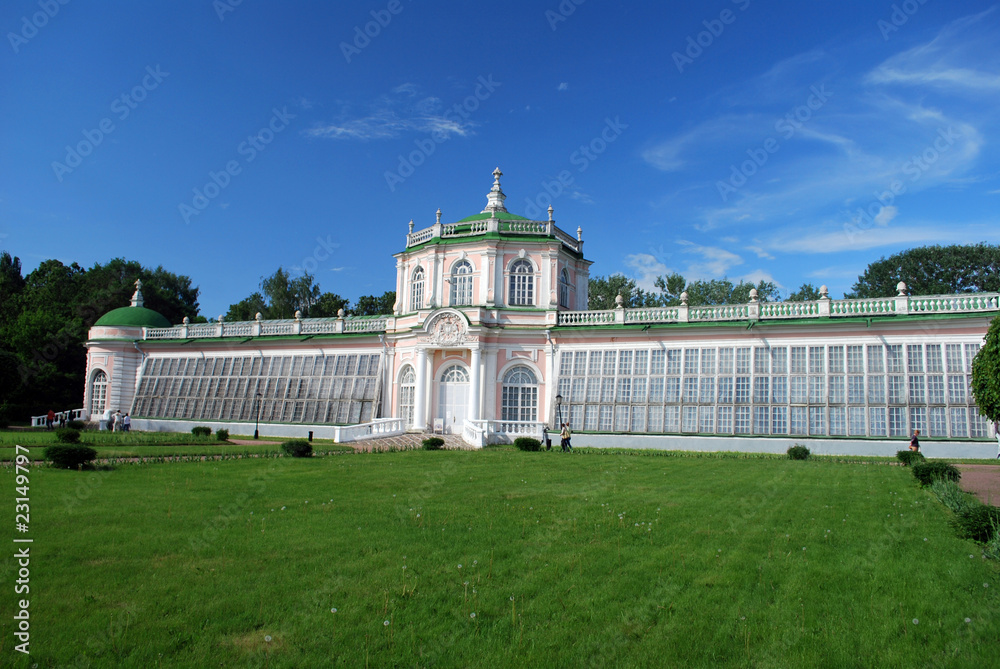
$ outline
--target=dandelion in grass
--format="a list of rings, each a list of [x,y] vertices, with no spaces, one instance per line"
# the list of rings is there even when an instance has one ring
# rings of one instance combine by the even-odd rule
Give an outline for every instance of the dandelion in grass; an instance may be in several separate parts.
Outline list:
[[[914,625],[918,625],[919,624],[919,620],[915,618],[914,617],[913,621],[912,621]]]
[[[983,583],[983,587],[986,588],[990,587],[989,586],[989,584],[987,583]]]
[[[459,569],[463,568],[462,567],[462,564],[458,564],[457,567]]]
[[[476,618],[476,614],[477,613],[473,612],[471,613],[470,614],[470,618],[474,619]]]
[[[266,635],[265,638],[265,642],[269,643],[272,641],[272,637],[270,635]]]
[[[383,622],[383,625],[387,627],[390,625],[390,621],[388,619]]]
[[[331,608],[331,613],[336,614],[337,612],[337,608],[333,607],[335,608]]]

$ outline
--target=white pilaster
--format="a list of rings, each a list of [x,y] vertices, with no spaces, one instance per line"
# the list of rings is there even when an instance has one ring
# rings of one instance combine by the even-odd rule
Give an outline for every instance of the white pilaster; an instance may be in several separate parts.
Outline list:
[[[427,399],[428,390],[427,385],[427,374],[428,350],[421,348],[416,351],[416,376],[414,405],[413,430],[426,431],[427,408],[428,404]]]
[[[468,414],[470,420],[479,420],[480,416],[481,392],[480,394],[481,378],[480,370],[481,364],[481,353],[479,347],[471,348],[469,409]]]

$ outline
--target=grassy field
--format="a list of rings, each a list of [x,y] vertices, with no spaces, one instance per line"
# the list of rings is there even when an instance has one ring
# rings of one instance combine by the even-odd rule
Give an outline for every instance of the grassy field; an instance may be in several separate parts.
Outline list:
[[[96,448],[99,459],[116,458],[181,456],[261,454],[278,452],[282,438],[263,439],[269,444],[238,445],[218,441],[215,435],[208,437],[197,437],[189,433],[132,432],[122,433],[83,431],[80,443]],[[57,443],[54,431],[40,430],[0,431],[0,462],[14,460],[16,444],[29,447],[29,457],[33,460],[42,460],[45,446]],[[312,442],[315,451],[341,451],[350,452],[355,449],[347,445],[336,444],[329,440],[316,439]],[[251,439],[249,436],[232,435],[231,439]]]
[[[1000,570],[971,542],[955,538],[946,510],[900,466],[809,461],[543,453],[488,449],[482,452],[420,451],[325,458],[126,465],[109,472],[31,470],[31,657],[13,653],[15,560],[0,557],[0,666],[201,667],[439,666],[518,667],[640,666],[829,667],[987,666],[997,658]],[[13,527],[14,472],[3,467],[0,479]]]

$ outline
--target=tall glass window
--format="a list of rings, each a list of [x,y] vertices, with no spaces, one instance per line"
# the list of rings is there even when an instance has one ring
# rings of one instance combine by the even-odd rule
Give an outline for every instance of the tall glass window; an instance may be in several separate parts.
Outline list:
[[[473,302],[473,269],[471,263],[466,260],[462,260],[454,264],[452,269],[451,294],[451,304],[454,306],[471,305]]]
[[[412,366],[407,366],[404,370],[400,378],[399,405],[400,418],[403,419],[405,427],[409,428],[413,425],[415,398],[415,390],[416,376]]]
[[[413,272],[411,277],[410,306],[410,311],[416,311],[422,308],[424,303],[424,271],[422,267],[417,267]]]
[[[106,408],[107,390],[108,381],[107,376],[104,371],[98,371],[93,377],[91,384],[91,405],[90,414],[102,414]]]
[[[531,369],[525,366],[516,366],[507,371],[503,377],[501,413],[501,419],[505,421],[533,421],[537,419],[537,406],[538,390],[536,377]]]
[[[534,304],[534,270],[532,264],[527,259],[519,259],[510,265],[509,292],[509,304],[516,306],[529,306]]]
[[[570,295],[571,291],[571,285],[568,269],[563,269],[560,274],[559,287],[559,303],[562,308],[571,308],[571,299]]]

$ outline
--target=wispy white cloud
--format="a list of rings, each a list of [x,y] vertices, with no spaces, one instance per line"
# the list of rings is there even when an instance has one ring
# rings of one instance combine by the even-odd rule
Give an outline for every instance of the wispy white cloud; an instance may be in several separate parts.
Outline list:
[[[658,276],[671,274],[673,272],[663,263],[653,255],[645,253],[639,253],[626,256],[625,263],[633,272],[634,277],[639,288],[648,291],[655,289],[655,281]]]
[[[454,136],[464,137],[473,134],[474,123],[446,114],[441,100],[433,96],[422,96],[417,85],[410,83],[404,83],[394,88],[369,107],[368,113],[362,116],[352,117],[346,114],[334,121],[317,125],[305,131],[308,136],[330,139],[357,140],[370,140],[391,139],[409,133],[425,133],[447,138]]]
[[[822,254],[865,250],[882,247],[897,246],[902,247],[928,244],[971,243],[996,238],[995,230],[1000,228],[1000,223],[955,225],[950,223],[915,223],[885,227],[861,228],[851,222],[845,222],[842,226],[831,225],[825,226],[820,230],[805,230],[796,235],[777,237],[769,242],[768,247],[776,252]]]
[[[689,241],[683,240],[678,242],[682,247],[684,253],[700,256],[700,259],[691,261],[683,275],[689,280],[721,278],[728,275],[729,269],[735,266],[743,264],[743,259],[738,255],[721,247],[699,245]]]
[[[557,89],[559,91],[565,91],[569,88],[567,87],[569,86],[567,82],[562,82],[558,84]]]

